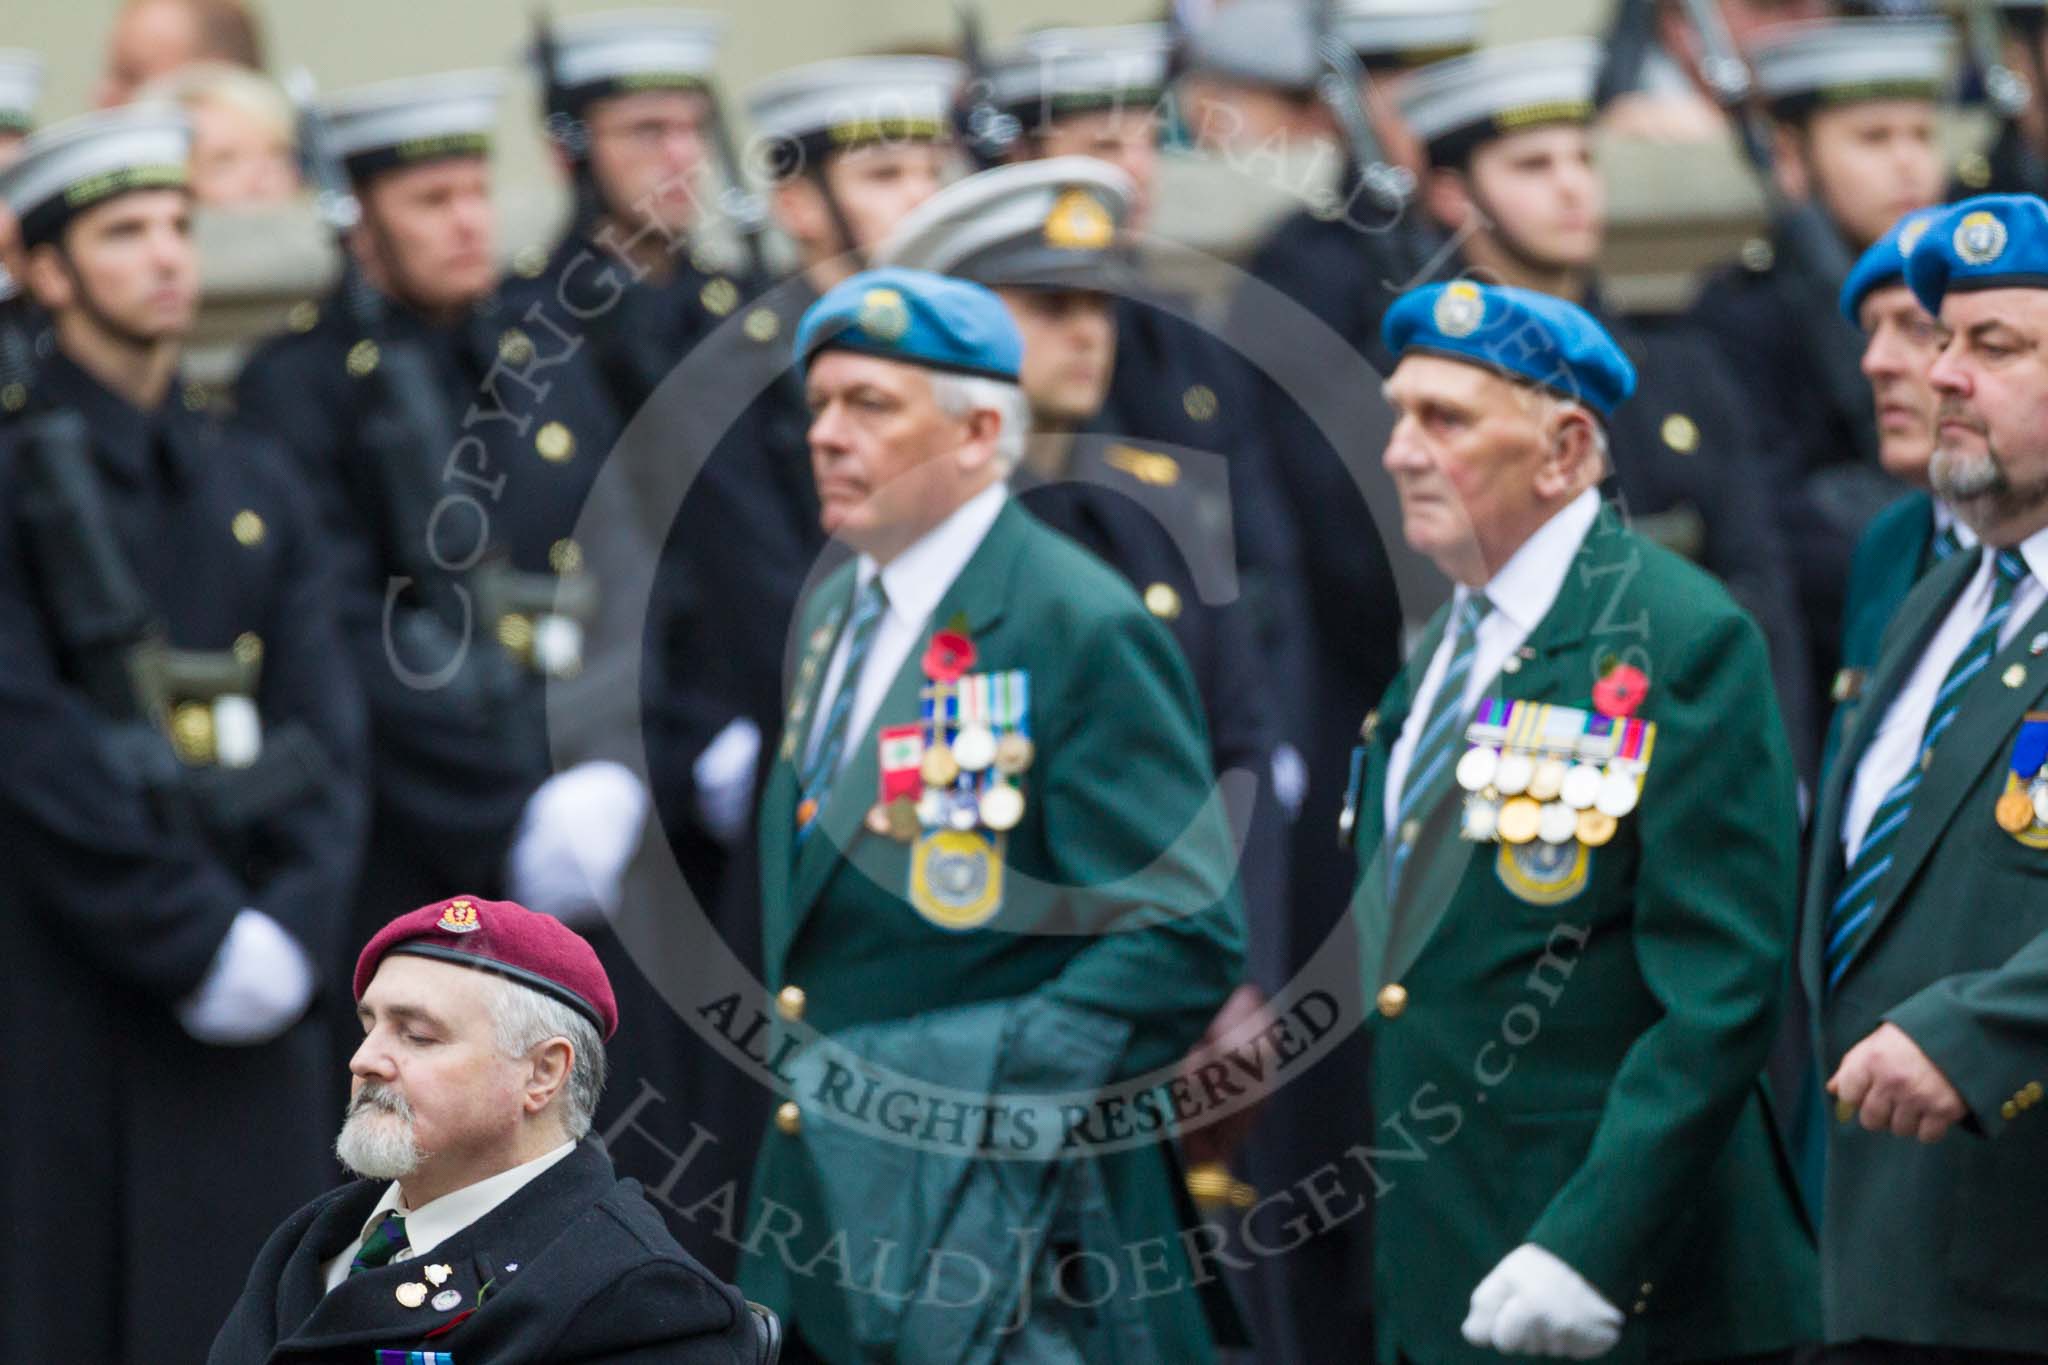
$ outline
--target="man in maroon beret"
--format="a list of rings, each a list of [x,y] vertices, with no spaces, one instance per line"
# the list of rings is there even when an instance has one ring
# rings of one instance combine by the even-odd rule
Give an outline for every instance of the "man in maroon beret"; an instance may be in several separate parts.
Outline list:
[[[351,1098],[335,1152],[361,1178],[310,1203],[270,1237],[210,1355],[213,1365],[268,1361],[419,1360],[591,1362],[743,1362],[757,1359],[756,1327],[745,1301],[678,1247],[635,1181],[619,1179],[589,1127],[605,1078],[604,1044],[619,1023],[612,988],[592,948],[558,920],[511,903],[456,896],[396,918],[370,940],[357,962],[353,987],[365,1039],[350,1063]]]

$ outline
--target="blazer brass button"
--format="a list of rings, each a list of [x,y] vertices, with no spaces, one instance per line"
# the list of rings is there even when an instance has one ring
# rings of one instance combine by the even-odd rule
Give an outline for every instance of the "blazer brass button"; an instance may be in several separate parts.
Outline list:
[[[798,1105],[794,1102],[785,1102],[776,1109],[775,1119],[776,1127],[786,1136],[795,1136],[800,1132],[802,1125],[802,1116]]]
[[[806,993],[799,987],[793,984],[786,986],[779,991],[776,1000],[778,1011],[784,1020],[793,1023],[802,1020],[807,1001]]]
[[[1391,1019],[1399,1017],[1404,1011],[1408,1002],[1408,992],[1400,983],[1388,983],[1379,990],[1377,997],[1377,1008],[1384,1017]]]

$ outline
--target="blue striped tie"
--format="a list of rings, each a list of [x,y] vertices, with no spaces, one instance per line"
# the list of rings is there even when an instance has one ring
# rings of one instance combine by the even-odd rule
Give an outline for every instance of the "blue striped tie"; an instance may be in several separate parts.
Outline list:
[[[1912,803],[1936,744],[1960,714],[1962,697],[1970,682],[1985,670],[1997,652],[2000,629],[2011,612],[2014,591],[2029,569],[2017,549],[1997,551],[1992,601],[1982,621],[1951,668],[1936,695],[1919,750],[1919,761],[1888,791],[1872,815],[1869,827],[1826,917],[1824,959],[1829,990],[1835,986],[1875,910],[1879,883],[1892,865],[1895,840],[1910,814]]]
[[[1396,840],[1388,871],[1388,899],[1393,900],[1411,848],[1411,842],[1398,836],[1401,829],[1433,807],[1446,788],[1453,768],[1453,755],[1462,737],[1463,693],[1474,662],[1477,627],[1492,608],[1483,593],[1473,593],[1458,607],[1454,621],[1453,652],[1408,765],[1397,807]]]
[[[797,836],[801,842],[816,824],[816,817],[840,763],[846,741],[849,717],[861,679],[864,663],[887,606],[887,595],[878,573],[863,591],[846,628],[849,642],[843,669],[821,733],[801,773]]]
[[[1946,561],[1962,548],[1960,536],[1953,523],[1936,534],[1931,544],[1931,564],[1938,564]]]

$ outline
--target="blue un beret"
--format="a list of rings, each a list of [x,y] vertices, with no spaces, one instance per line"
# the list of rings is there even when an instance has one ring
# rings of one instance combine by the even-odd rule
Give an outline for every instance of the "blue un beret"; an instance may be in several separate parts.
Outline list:
[[[1459,280],[1420,287],[1401,296],[1387,312],[1381,329],[1384,342],[1397,357],[1416,350],[1471,362],[1593,407],[1604,419],[1635,390],[1636,374],[1633,364],[1598,321],[1577,305],[1527,289]]]
[[[797,328],[795,362],[805,368],[818,351],[833,347],[940,370],[1016,382],[1022,359],[1022,338],[1001,299],[981,285],[925,271],[891,267],[863,271],[834,286],[806,310]]]
[[[1937,315],[1947,292],[2001,287],[2048,288],[2048,204],[2032,195],[1996,194],[1973,197],[1951,206],[1924,232],[1907,259],[1907,282],[1926,310]]]
[[[1930,228],[1946,211],[1941,206],[1908,212],[1861,255],[1847,277],[1839,297],[1840,312],[1851,325],[1860,327],[1860,308],[1869,295],[1881,288],[1904,284],[1908,259]]]

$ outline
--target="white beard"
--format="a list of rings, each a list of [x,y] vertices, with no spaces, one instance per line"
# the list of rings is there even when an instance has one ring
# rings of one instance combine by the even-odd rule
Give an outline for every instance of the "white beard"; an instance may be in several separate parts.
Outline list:
[[[335,1154],[346,1168],[365,1178],[395,1180],[411,1175],[428,1155],[420,1148],[415,1135],[413,1110],[401,1094],[380,1085],[366,1085],[352,1101],[335,1145]]]

